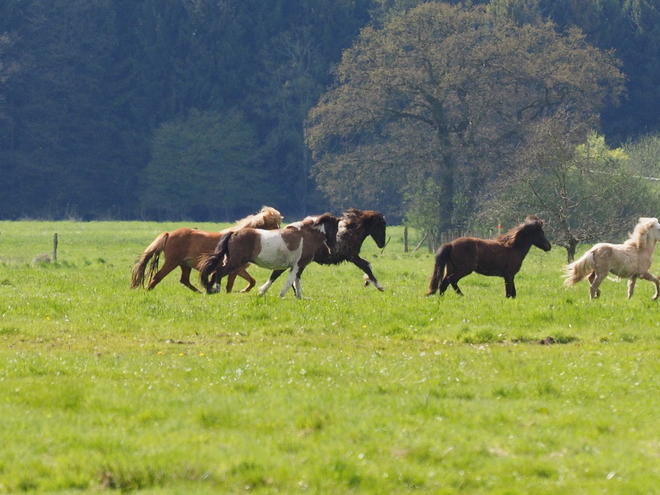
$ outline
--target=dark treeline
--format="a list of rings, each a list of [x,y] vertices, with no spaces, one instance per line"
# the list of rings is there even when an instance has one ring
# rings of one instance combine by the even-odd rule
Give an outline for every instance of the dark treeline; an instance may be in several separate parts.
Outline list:
[[[332,70],[365,25],[378,25],[395,10],[421,2],[363,0],[4,0],[0,5],[0,218],[165,219],[234,220],[269,203],[292,218],[330,208],[310,177],[311,157],[304,143],[303,130],[308,111],[332,82]],[[524,17],[530,12],[515,5],[535,5],[535,12],[555,20],[560,30],[576,23],[598,48],[615,49],[628,78],[627,97],[622,106],[608,108],[603,116],[603,131],[608,138],[618,143],[657,128],[660,113],[658,92],[660,31],[658,10],[651,1],[552,0],[531,2],[498,1],[506,15]]]

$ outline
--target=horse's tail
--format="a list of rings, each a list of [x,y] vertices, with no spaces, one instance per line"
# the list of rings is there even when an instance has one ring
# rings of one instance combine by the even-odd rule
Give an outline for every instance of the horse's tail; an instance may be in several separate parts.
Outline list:
[[[131,288],[136,288],[144,285],[145,281],[145,273],[149,264],[148,277],[150,281],[158,269],[160,255],[163,251],[166,243],[169,237],[169,231],[161,234],[147,247],[134,267],[132,273]]]
[[[200,258],[199,263],[200,281],[209,293],[212,291],[214,283],[210,277],[217,269],[219,265],[223,262],[224,258],[229,255],[228,245],[230,240],[234,233],[230,231],[222,236],[215,249],[214,253],[210,254],[203,254]]]
[[[593,272],[596,267],[593,251],[590,250],[577,260],[565,266],[565,279],[564,284],[568,286],[573,286],[585,278]]]
[[[451,254],[452,246],[450,242],[446,244],[442,245],[435,255],[435,263],[433,272],[430,283],[429,290],[426,295],[428,296],[436,293],[444,276],[446,266]]]

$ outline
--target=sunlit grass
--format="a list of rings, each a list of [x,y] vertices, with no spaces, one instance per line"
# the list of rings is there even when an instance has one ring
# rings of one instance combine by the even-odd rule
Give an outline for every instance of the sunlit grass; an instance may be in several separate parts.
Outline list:
[[[503,280],[472,275],[460,283],[465,296],[424,297],[434,260],[430,252],[403,253],[400,228],[390,228],[392,240],[383,253],[368,239],[363,250],[387,292],[363,286],[362,273],[352,265],[333,267],[310,266],[303,275],[304,300],[277,297],[283,278],[267,293],[197,295],[179,284],[176,272],[151,292],[129,290],[131,264],[158,233],[176,226],[148,223],[0,222],[0,380],[3,392],[0,402],[0,492],[75,492],[108,489],[162,493],[402,493],[653,493],[660,480],[660,441],[654,424],[660,402],[657,303],[652,301],[653,285],[640,281],[634,299],[627,301],[625,283],[604,282],[602,299],[589,302],[587,284],[569,290],[562,285],[561,270],[566,253],[531,251],[517,279],[518,299],[505,300]],[[33,258],[52,249],[52,232],[59,233],[58,263],[32,263]],[[251,272],[261,284],[269,272],[252,266]]]

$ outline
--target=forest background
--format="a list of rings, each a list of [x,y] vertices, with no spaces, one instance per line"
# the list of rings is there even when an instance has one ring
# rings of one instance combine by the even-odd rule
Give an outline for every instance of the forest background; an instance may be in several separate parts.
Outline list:
[[[517,221],[524,212],[550,216],[553,239],[567,247],[608,233],[629,231],[638,214],[656,215],[648,203],[657,197],[653,179],[659,177],[657,133],[660,116],[660,7],[652,0],[493,0],[489,2],[447,2],[427,8],[416,0],[6,0],[0,4],[0,219],[122,219],[232,221],[257,210],[262,204],[277,206],[291,221],[306,214],[355,206],[383,210],[391,223],[406,222],[439,235],[438,230]],[[478,54],[479,43],[499,34],[504,41],[528,36],[543,48],[537,57],[547,57],[560,42],[567,51],[559,56],[573,72],[554,90],[563,104],[549,103],[536,113],[519,118],[514,131],[495,137],[492,131],[504,123],[503,111],[491,112],[494,100],[469,100],[469,88],[447,83],[456,73],[445,73],[444,111],[451,114],[464,103],[472,112],[447,132],[459,131],[438,145],[417,128],[423,118],[392,128],[392,114],[369,121],[338,120],[327,110],[342,89],[351,88],[364,66],[356,65],[356,55],[389,49],[375,36],[393,32],[402,53],[419,52],[419,47],[401,44],[412,21],[453,29],[427,33],[445,53]],[[536,74],[516,87],[515,93],[548,90],[544,76]],[[465,46],[447,44],[453,33],[466,33],[461,22],[481,35]],[[636,201],[597,208],[603,194],[615,199],[637,197]],[[352,99],[339,103],[368,114],[370,102]],[[379,66],[363,74],[372,83],[389,62],[370,59]],[[401,111],[412,99],[398,92],[395,103]],[[505,81],[498,88],[501,100],[513,94]],[[495,75],[513,73],[514,66],[501,65]],[[594,66],[587,66],[571,49],[587,55]],[[570,81],[570,77],[594,75],[592,82]],[[520,64],[520,58],[502,59],[504,64]],[[466,81],[480,81],[476,70]],[[454,147],[469,152],[447,154]],[[546,201],[550,194],[563,205]]]

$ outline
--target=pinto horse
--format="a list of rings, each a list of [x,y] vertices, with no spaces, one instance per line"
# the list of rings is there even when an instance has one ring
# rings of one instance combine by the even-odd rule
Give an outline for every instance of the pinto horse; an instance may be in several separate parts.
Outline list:
[[[628,299],[632,297],[637,277],[653,282],[656,288],[653,300],[658,299],[660,292],[660,280],[648,271],[652,263],[652,257],[656,244],[660,239],[660,225],[657,218],[639,218],[639,221],[629,239],[622,244],[597,243],[579,259],[565,266],[565,285],[573,286],[585,278],[590,282],[590,299],[598,298],[600,294],[599,286],[610,272],[619,277],[628,278]]]
[[[289,288],[293,286],[297,298],[302,298],[300,277],[306,266],[313,260],[315,252],[324,244],[332,252],[335,248],[339,220],[329,212],[317,217],[308,217],[301,221],[293,223],[282,229],[269,231],[248,228],[224,234],[213,253],[203,256],[199,266],[200,276],[203,285],[209,293],[213,290],[213,278],[220,282],[223,277],[250,263],[273,270],[279,275],[287,269],[291,271],[279,296],[283,298]],[[269,288],[277,277],[272,276],[258,291],[262,296]],[[210,275],[216,275],[210,279]]]
[[[373,274],[372,267],[370,263],[359,256],[363,242],[368,236],[372,237],[378,247],[382,249],[385,245],[386,239],[386,222],[384,217],[380,212],[350,208],[340,218],[334,255],[321,246],[314,255],[314,262],[323,265],[335,265],[347,261],[353,263],[365,273],[365,285],[372,283],[379,291],[384,291],[384,289]]]
[[[439,289],[442,295],[450,284],[459,295],[463,295],[457,284],[460,279],[474,272],[484,275],[504,277],[506,297],[514,298],[516,294],[514,278],[520,269],[524,259],[533,245],[547,252],[551,249],[550,243],[547,239],[543,230],[543,221],[532,214],[526,218],[525,222],[503,235],[498,236],[492,240],[488,240],[469,237],[461,237],[449,243],[443,244],[435,255],[435,265],[427,297],[433,294]]]
[[[166,276],[177,267],[181,268],[180,283],[196,292],[200,292],[190,281],[190,273],[193,268],[199,270],[199,259],[202,254],[212,253],[224,233],[245,228],[259,228],[267,230],[279,229],[283,218],[279,211],[265,205],[259,213],[247,217],[239,221],[233,226],[218,233],[186,228],[181,228],[171,232],[165,232],[159,235],[146,249],[133,269],[131,287],[136,288],[145,285],[145,273],[149,265],[148,279],[149,278],[148,290],[152,289]],[[255,279],[251,277],[244,267],[240,267],[233,277],[237,275],[248,281],[248,286],[242,291],[247,292],[255,285]],[[159,259],[162,252],[165,256],[165,261],[162,267],[158,271]]]

